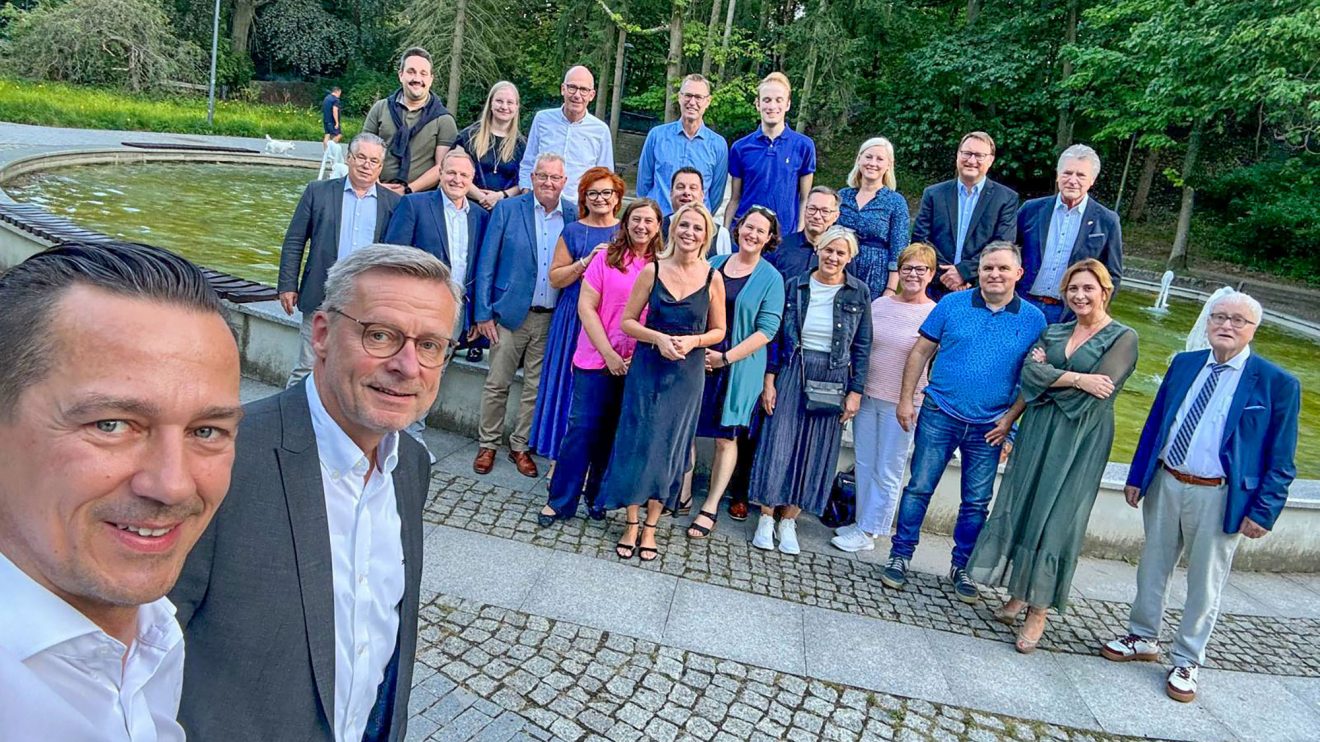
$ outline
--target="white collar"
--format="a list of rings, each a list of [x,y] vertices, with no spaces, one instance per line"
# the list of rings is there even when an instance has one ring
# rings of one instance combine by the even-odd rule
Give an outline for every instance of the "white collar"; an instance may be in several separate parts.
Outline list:
[[[445,207],[446,211],[454,211],[462,214],[466,214],[469,208],[467,198],[462,199],[463,206],[458,206],[446,195],[441,192],[439,192]]]
[[[360,477],[366,477],[369,459],[330,415],[324,406],[317,390],[313,373],[307,376],[306,390],[319,458],[323,466],[342,476],[352,473]],[[377,450],[377,470],[387,475],[392,474],[398,460],[398,432],[391,432],[382,438]]]
[[[1241,371],[1244,367],[1251,353],[1250,344],[1232,358],[1227,361],[1225,365],[1236,371]],[[1205,365],[1209,367],[1215,366],[1220,364],[1215,357],[1213,348],[1211,348]]]
[[[547,211],[543,205],[533,196],[533,200],[534,208],[543,215],[549,217],[557,214],[562,217],[562,199],[556,202],[556,205],[554,209]]]

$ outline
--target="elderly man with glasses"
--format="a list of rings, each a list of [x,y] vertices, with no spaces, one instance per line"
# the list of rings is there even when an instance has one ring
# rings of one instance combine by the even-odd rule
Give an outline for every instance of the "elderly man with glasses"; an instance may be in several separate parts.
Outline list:
[[[569,200],[576,196],[581,175],[591,168],[599,166],[614,171],[614,157],[612,137],[608,125],[588,111],[588,107],[595,97],[594,77],[587,67],[579,65],[568,69],[561,86],[563,105],[557,108],[540,110],[535,114],[527,138],[527,144],[519,170],[519,186],[524,192],[533,189],[532,176],[539,157],[546,152],[557,153],[563,159],[565,180],[562,191],[569,195]]]

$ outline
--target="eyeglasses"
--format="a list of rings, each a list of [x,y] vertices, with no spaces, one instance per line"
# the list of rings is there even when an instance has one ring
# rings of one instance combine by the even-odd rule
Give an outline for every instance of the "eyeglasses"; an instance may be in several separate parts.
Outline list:
[[[373,158],[362,155],[352,155],[351,158],[356,162],[374,167],[381,166],[384,161],[380,158]]]
[[[681,93],[680,96],[683,100],[690,101],[701,101],[709,98],[711,95],[706,95],[691,93]]]
[[[981,162],[993,157],[993,153],[980,153],[964,150],[960,150],[958,154],[961,158],[978,162]]]
[[[569,95],[587,95],[593,92],[594,88],[587,86],[582,86],[570,83],[567,83],[563,85],[565,92]]]
[[[828,216],[837,212],[835,211],[837,210],[826,207],[818,207],[808,206],[805,210],[806,215]]]
[[[557,175],[535,172],[531,175],[533,179],[540,182],[557,183],[565,181],[566,177],[562,175]]]
[[[365,322],[337,309],[330,310],[356,323],[362,327],[361,343],[364,351],[374,358],[384,359],[392,357],[402,350],[407,341],[413,340],[419,365],[426,368],[438,368],[448,364],[454,353],[454,341],[448,338],[433,336],[418,337],[405,335],[401,330],[387,324],[374,322]]]
[[[1222,325],[1228,323],[1235,329],[1241,329],[1247,326],[1256,324],[1257,323],[1239,315],[1231,315],[1216,312],[1209,315],[1209,321],[1211,325]]]
[[[612,189],[602,189],[600,190],[587,190],[585,193],[585,197],[590,200],[605,199],[607,200],[611,198],[615,195],[615,191]]]
[[[907,274],[919,276],[923,276],[930,272],[930,267],[923,265],[904,265],[899,268],[899,272],[902,274]]]

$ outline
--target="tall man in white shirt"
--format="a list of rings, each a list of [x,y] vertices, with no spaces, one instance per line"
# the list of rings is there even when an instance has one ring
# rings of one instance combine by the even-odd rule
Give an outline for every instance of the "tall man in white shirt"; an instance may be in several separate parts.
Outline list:
[[[330,269],[324,303],[314,316],[313,343],[317,358],[311,375],[298,385],[247,406],[239,439],[231,493],[188,561],[172,595],[189,645],[180,719],[191,740],[288,739],[351,742],[404,739],[416,645],[422,549],[422,511],[430,466],[419,443],[398,432],[421,416],[435,399],[444,364],[450,357],[460,290],[452,284],[448,268],[432,255],[409,247],[376,244],[359,250]]]
[[[183,741],[183,730],[175,720],[183,677],[184,641],[166,593],[228,490],[240,409],[238,352],[218,298],[196,266],[161,249],[101,243],[94,245],[68,244],[40,253],[0,276],[0,473],[0,738],[18,740]]]
[[[538,111],[534,116],[527,138],[527,146],[520,164],[519,185],[525,192],[533,189],[532,175],[538,159],[544,153],[551,152],[559,154],[563,158],[566,178],[563,191],[571,202],[576,196],[581,176],[590,168],[599,166],[614,170],[614,157],[612,137],[608,125],[590,113],[587,108],[595,97],[594,78],[588,67],[578,65],[569,69],[561,86],[563,107]]]

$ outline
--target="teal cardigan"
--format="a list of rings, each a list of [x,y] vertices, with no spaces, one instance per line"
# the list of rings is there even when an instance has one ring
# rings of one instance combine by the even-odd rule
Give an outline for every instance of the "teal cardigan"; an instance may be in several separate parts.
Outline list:
[[[735,346],[758,330],[773,341],[778,331],[785,301],[784,280],[777,270],[763,257],[757,264],[737,298],[732,318],[725,318],[730,327],[728,348]],[[726,426],[748,426],[762,390],[767,363],[767,348],[763,347],[751,355],[729,365],[729,385],[725,398],[720,424]],[[709,259],[713,268],[719,270],[731,255],[720,255]]]

